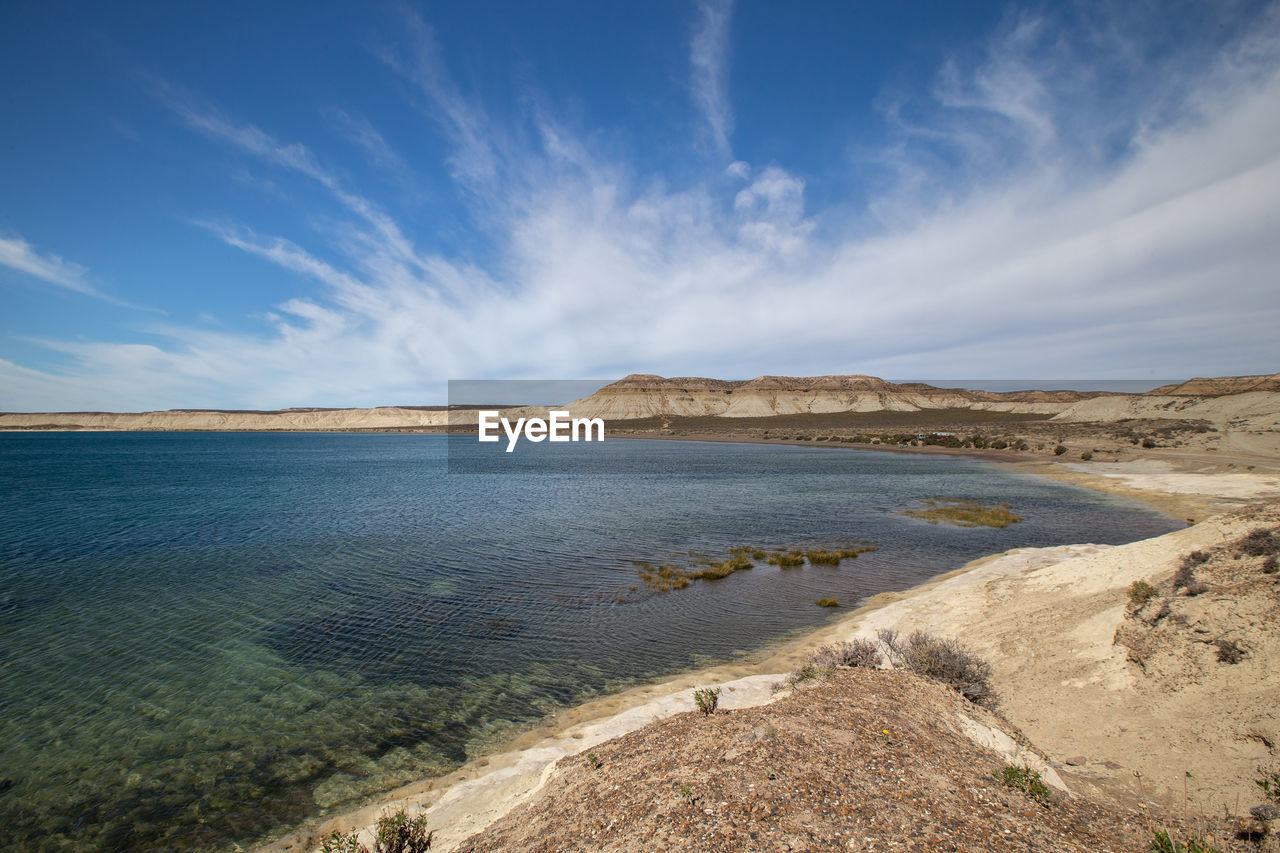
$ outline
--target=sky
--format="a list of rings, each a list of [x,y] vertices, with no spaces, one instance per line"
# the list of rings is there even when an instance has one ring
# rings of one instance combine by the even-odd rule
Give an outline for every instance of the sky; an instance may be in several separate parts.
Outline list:
[[[449,379],[562,379],[647,373],[725,378],[863,373],[891,378],[1144,380],[1280,371],[1280,4],[1263,2],[1006,3],[486,2],[77,3],[52,0],[0,5],[0,411],[46,411],[442,404]]]

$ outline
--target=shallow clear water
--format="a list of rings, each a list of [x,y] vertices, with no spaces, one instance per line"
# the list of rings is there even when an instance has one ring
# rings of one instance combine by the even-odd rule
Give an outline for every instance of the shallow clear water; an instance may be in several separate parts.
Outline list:
[[[445,772],[474,752],[557,708],[625,683],[736,655],[833,616],[813,601],[829,595],[849,604],[883,590],[905,588],[981,555],[1014,547],[1083,542],[1121,543],[1166,532],[1179,525],[1132,502],[1010,472],[976,460],[799,447],[629,440],[606,442],[609,474],[446,474],[446,445],[461,454],[482,452],[472,438],[412,434],[0,434],[0,744],[0,820],[12,842],[30,850],[226,849],[422,775]],[[732,545],[833,547],[869,539],[879,549],[839,566],[781,570],[767,566],[661,595],[645,595],[630,560],[662,561],[694,550],[721,557]],[[901,509],[938,496],[1009,502],[1026,520],[1003,530],[932,525],[899,515]]]

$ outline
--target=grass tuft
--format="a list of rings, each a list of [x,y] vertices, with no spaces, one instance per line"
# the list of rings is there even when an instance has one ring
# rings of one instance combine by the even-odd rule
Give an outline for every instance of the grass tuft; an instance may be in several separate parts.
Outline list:
[[[805,561],[804,553],[798,550],[792,550],[790,551],[779,551],[769,554],[766,561],[781,568],[792,568],[802,566]]]
[[[962,527],[980,527],[1003,528],[1022,520],[1023,518],[1011,512],[1007,505],[984,505],[970,499],[933,499],[926,502],[925,508],[903,511],[904,515],[923,519],[935,524],[943,521]]]

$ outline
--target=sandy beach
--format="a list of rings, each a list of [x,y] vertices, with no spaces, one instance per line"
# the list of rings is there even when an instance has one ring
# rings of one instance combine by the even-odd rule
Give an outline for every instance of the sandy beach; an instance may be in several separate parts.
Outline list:
[[[1253,796],[1250,774],[1280,739],[1280,714],[1256,709],[1280,707],[1280,691],[1258,653],[1230,674],[1252,686],[1240,690],[1240,710],[1224,715],[1212,697],[1225,686],[1203,676],[1170,692],[1139,683],[1115,637],[1126,616],[1125,591],[1134,580],[1158,581],[1175,572],[1180,555],[1234,540],[1261,522],[1275,524],[1280,497],[1280,476],[1275,469],[1234,470],[1168,454],[1164,457],[1116,463],[1006,462],[1024,471],[1143,500],[1173,515],[1204,520],[1164,536],[1120,546],[1082,544],[1038,549],[1024,548],[989,556],[907,591],[880,595],[819,630],[772,645],[742,662],[684,673],[571,708],[497,752],[467,764],[447,776],[410,784],[359,810],[335,817],[262,847],[263,853],[309,849],[330,831],[366,828],[389,810],[424,811],[436,832],[434,849],[449,850],[534,796],[554,773],[558,760],[693,707],[692,691],[699,686],[722,686],[722,707],[741,708],[769,703],[779,695],[774,689],[816,646],[874,634],[878,628],[916,629],[960,638],[990,662],[1004,718],[1031,737],[1069,789],[1102,793],[1121,800],[1172,804],[1186,797],[1206,813]]]

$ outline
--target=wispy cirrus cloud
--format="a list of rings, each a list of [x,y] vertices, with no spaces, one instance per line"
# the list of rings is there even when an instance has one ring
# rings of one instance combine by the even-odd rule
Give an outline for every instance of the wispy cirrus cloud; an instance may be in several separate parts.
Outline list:
[[[729,159],[732,149],[730,140],[733,130],[734,119],[727,92],[729,36],[734,0],[702,0],[697,5],[698,20],[690,42],[691,96],[705,123],[705,129],[717,154]]]
[[[27,241],[16,235],[0,236],[0,265],[19,271],[42,281],[86,295],[104,298],[87,280],[89,269],[52,254],[41,255]]]

